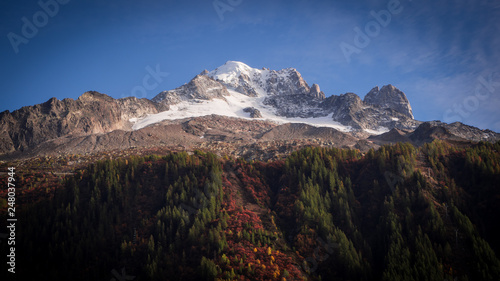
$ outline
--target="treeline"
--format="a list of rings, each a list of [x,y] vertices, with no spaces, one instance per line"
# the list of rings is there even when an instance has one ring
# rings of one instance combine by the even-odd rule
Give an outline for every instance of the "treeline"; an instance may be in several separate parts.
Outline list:
[[[498,210],[499,154],[499,144],[481,143],[468,149],[460,149],[442,142],[437,141],[418,149],[409,144],[399,144],[369,151],[363,156],[355,151],[319,148],[308,148],[292,154],[286,161],[281,193],[283,203],[277,205],[293,238],[292,244],[300,251],[302,256],[311,258],[304,260],[304,268],[313,278],[333,280],[441,280],[457,278],[461,280],[496,280],[500,275],[500,263],[491,247],[498,239],[493,237],[488,241],[484,239],[489,231],[497,228],[494,217],[499,214]],[[467,216],[482,211],[473,207],[478,203],[485,204],[484,208],[494,212],[485,217],[475,216],[473,221]],[[478,224],[491,226],[484,232],[478,230]],[[318,250],[324,242],[329,246],[323,250]],[[460,180],[459,186],[454,182],[466,177],[470,180]],[[488,198],[482,197],[486,193]]]
[[[31,206],[25,206],[21,212],[18,242],[19,260],[19,276],[28,279],[61,280],[108,280],[122,276],[122,268],[128,276],[138,276],[148,280],[200,280],[202,273],[200,266],[203,256],[216,257],[228,244],[220,235],[225,220],[219,216],[222,200],[221,163],[214,154],[198,152],[194,156],[182,152],[161,157],[155,156],[101,161],[93,164],[81,173],[68,179],[64,187],[56,192],[53,199],[40,202]]]
[[[18,212],[17,248],[18,258],[18,278],[54,280],[284,280],[500,280],[499,241],[500,230],[495,218],[500,214],[500,144],[480,143],[466,147],[458,147],[436,140],[417,149],[409,144],[398,144],[362,153],[356,150],[317,148],[307,148],[293,153],[284,160],[268,162],[222,159],[213,154],[197,151],[192,154],[181,152],[160,156],[134,157],[96,162],[65,181],[62,187],[55,189],[54,197],[21,206]],[[0,248],[6,251],[7,243],[1,243]]]

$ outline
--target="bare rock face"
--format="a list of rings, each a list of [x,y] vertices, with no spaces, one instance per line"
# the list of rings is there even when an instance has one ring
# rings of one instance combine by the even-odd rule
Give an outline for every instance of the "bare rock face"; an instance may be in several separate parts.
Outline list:
[[[372,103],[381,103],[383,102],[377,102],[374,98],[374,93],[378,87],[375,87],[370,93],[371,98],[368,99],[371,103],[367,103],[354,93],[348,93],[338,96],[334,95],[327,98],[319,105],[324,110],[326,114],[332,114],[332,119],[342,124],[350,126],[355,129],[362,130],[378,130],[382,128],[389,130],[395,128],[406,130],[414,130],[421,122],[413,119],[412,114],[410,118],[407,112],[400,112],[403,103],[399,102],[402,98],[398,93],[397,101],[392,101],[385,99],[385,106],[381,106]],[[405,94],[395,88],[392,92],[399,92],[403,95]],[[389,89],[393,86],[388,87],[384,86],[383,89]],[[411,108],[408,102],[406,107]],[[383,98],[383,94],[378,96]]]
[[[405,94],[391,84],[384,86],[380,90],[378,86],[373,88],[365,97],[364,100],[365,103],[378,106],[383,109],[389,108],[394,110],[412,119],[414,118],[410,104]]]
[[[360,98],[356,94],[352,93],[347,93],[339,96],[332,96],[327,99],[323,104],[326,109],[332,112],[332,119],[345,125],[350,126],[354,128],[358,128],[363,129],[359,122],[362,117],[363,109],[363,103]]]
[[[184,85],[173,90],[161,92],[156,96],[152,99],[153,102],[167,106],[176,104],[182,101],[189,100],[211,100],[216,98],[225,100],[224,97],[229,95],[227,88],[222,84],[205,75],[199,74],[188,83]]]
[[[395,129],[383,134],[369,137],[368,139],[374,143],[379,145],[388,144],[393,144],[397,142],[409,142],[415,145],[420,145],[431,142],[436,139],[444,140],[456,143],[466,143],[483,141],[492,142],[496,142],[500,140],[500,134],[489,130],[483,130],[457,122],[449,124],[438,121],[432,121],[428,122],[424,122],[418,126],[414,131],[404,131]]]
[[[464,124],[460,122],[456,122],[449,124],[443,123],[439,121],[429,122],[435,125],[439,124],[440,125],[444,125],[450,132],[458,137],[474,141],[479,141],[496,142],[500,140],[500,134],[493,131],[487,129],[485,130]]]
[[[149,114],[153,114],[164,111],[168,110],[169,106],[165,104],[161,103],[155,103],[145,98],[139,99],[135,97],[127,97],[120,99],[116,100],[117,103],[120,109],[121,115],[121,120],[127,121],[133,118],[140,118],[148,115]]]
[[[314,98],[321,100],[325,99],[325,95],[320,89],[319,85],[315,84],[314,83],[310,89],[309,95]]]
[[[162,107],[146,99],[129,98],[118,100],[101,93],[91,91],[83,94],[76,100],[70,99],[59,100],[54,97],[44,103],[33,106],[27,106],[13,112],[6,111],[0,114],[0,138],[3,142],[0,146],[0,153],[16,151],[21,151],[49,140],[69,135],[75,136],[106,133],[119,129],[129,130],[131,126],[129,119],[159,112]]]
[[[251,79],[249,75],[245,73],[241,73],[238,77],[238,82],[235,86],[235,91],[239,92],[245,95],[252,97],[256,97],[259,95],[258,94],[255,88],[251,86]]]
[[[271,70],[265,83],[264,89],[271,95],[286,95],[290,96],[303,95],[308,95],[310,91],[310,87],[297,70],[293,68],[289,68],[278,71]]]
[[[489,130],[484,130],[457,122],[449,124],[438,121],[433,121],[429,122],[426,122],[422,124],[414,131],[408,134],[409,137],[415,144],[420,145],[427,142],[430,142],[435,139],[439,139],[455,141],[481,141],[496,142],[500,140],[500,134]]]
[[[379,145],[390,144],[400,142],[404,143],[405,142],[413,142],[407,137],[407,132],[399,130],[400,129],[393,129],[388,132],[383,134],[371,136],[367,139]]]
[[[262,140],[288,140],[311,139],[319,139],[336,142],[340,146],[349,145],[353,145],[356,143],[357,139],[347,134],[341,132],[332,128],[324,127],[315,127],[310,125],[298,123],[289,123],[287,124],[279,125],[264,133],[260,138]]]
[[[262,118],[262,116],[261,112],[257,109],[253,107],[248,107],[243,109],[244,112],[250,113],[250,117],[253,118]]]
[[[269,95],[264,101],[264,105],[269,105],[275,108],[277,115],[288,117],[301,117],[301,118],[325,116],[324,112],[318,111],[318,104],[325,98],[324,94],[319,90],[319,86],[316,85],[311,88],[296,69],[289,68],[278,71],[270,71],[267,75],[267,79],[263,88]]]

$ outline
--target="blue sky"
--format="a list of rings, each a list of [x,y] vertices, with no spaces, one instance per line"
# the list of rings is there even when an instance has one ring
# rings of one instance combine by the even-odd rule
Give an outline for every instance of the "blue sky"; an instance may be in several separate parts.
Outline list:
[[[177,88],[205,69],[212,70],[230,60],[241,61],[253,67],[277,69],[295,67],[310,85],[318,83],[326,95],[354,92],[362,97],[373,87],[392,84],[405,92],[412,105],[415,118],[424,121],[430,120],[459,121],[482,128],[500,132],[500,2],[491,0],[433,1],[428,0],[302,1],[219,0],[187,1],[125,1],[42,0],[38,1],[3,1],[0,5],[0,63],[1,76],[0,112],[44,102],[51,98],[76,98],[87,90],[95,90],[117,98],[134,95],[151,98],[161,91]],[[147,79],[151,71],[159,71],[161,75]],[[45,11],[39,3],[51,3]],[[378,21],[372,14],[380,15]]]

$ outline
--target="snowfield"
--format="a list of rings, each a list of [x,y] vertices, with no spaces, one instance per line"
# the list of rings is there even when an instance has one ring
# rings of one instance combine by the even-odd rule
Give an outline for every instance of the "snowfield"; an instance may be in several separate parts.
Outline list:
[[[242,118],[250,120],[262,120],[271,121],[279,124],[288,123],[303,123],[320,127],[331,127],[343,132],[347,132],[351,131],[351,127],[343,125],[337,122],[333,121],[331,115],[325,117],[313,118],[288,118],[275,115],[272,108],[261,103],[266,96],[260,96],[255,98],[247,96],[233,90],[229,90],[231,95],[225,97],[226,101],[219,99],[214,99],[210,101],[201,100],[183,101],[175,105],[171,106],[169,111],[165,111],[157,114],[149,115],[143,118],[133,118],[128,121],[134,123],[133,130],[138,130],[150,125],[166,120],[172,120],[193,117],[200,117],[215,114],[224,116]],[[249,107],[253,107],[259,110],[264,118],[250,118],[249,113],[244,112],[243,109]]]

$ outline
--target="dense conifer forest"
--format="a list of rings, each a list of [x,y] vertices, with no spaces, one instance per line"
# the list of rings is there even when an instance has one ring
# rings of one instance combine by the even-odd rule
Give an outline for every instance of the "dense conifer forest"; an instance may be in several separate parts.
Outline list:
[[[17,237],[17,280],[416,280],[500,280],[500,227],[498,223],[500,212],[500,144],[482,143],[459,147],[439,140],[418,148],[401,143],[362,153],[357,150],[311,147],[294,152],[282,160],[263,162],[219,157],[209,152],[177,152],[164,155],[130,156],[96,161],[68,176],[39,180],[21,174],[17,181],[29,184],[33,192],[19,193]],[[6,221],[7,201],[1,201],[1,220]],[[7,252],[8,243],[0,243],[1,253]],[[2,275],[7,271],[2,263]]]

